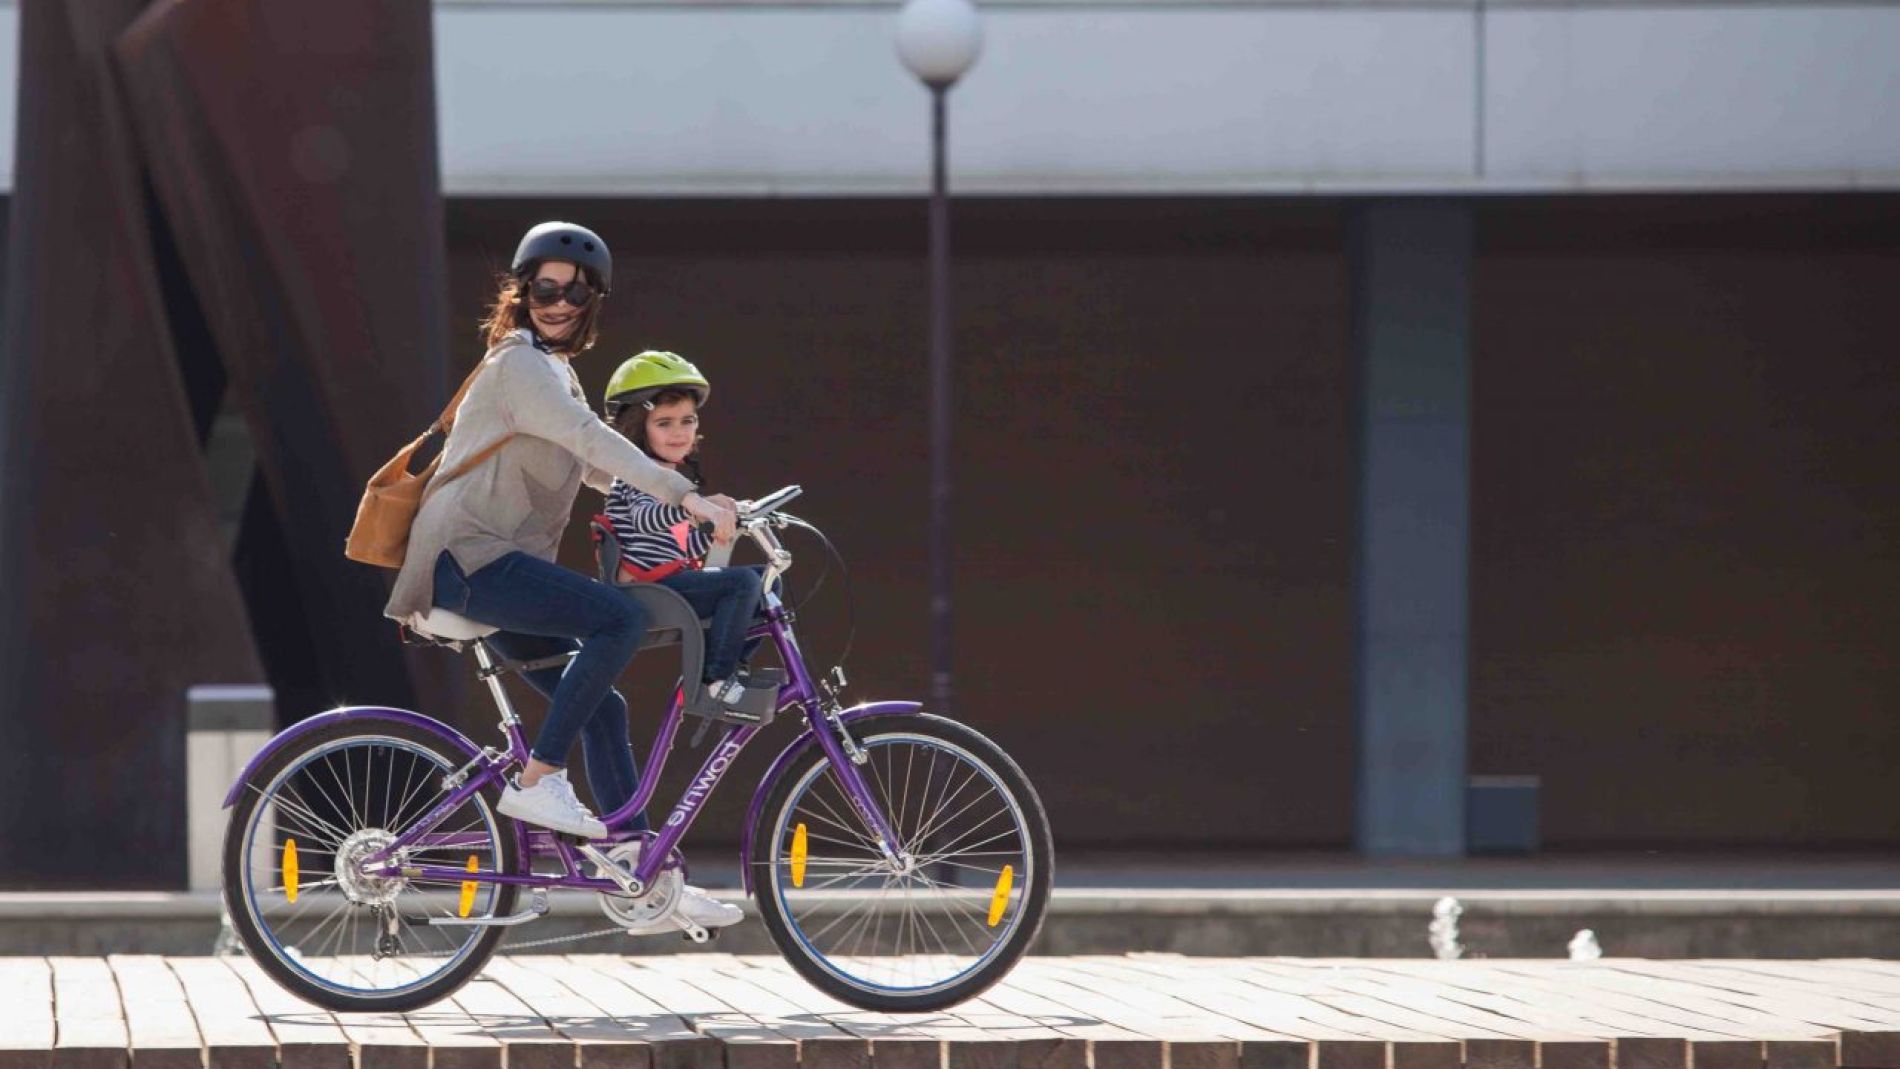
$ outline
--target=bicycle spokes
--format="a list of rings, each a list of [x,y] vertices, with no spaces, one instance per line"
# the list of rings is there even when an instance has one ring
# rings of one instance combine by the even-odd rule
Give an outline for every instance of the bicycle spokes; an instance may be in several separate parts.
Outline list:
[[[425,881],[413,875],[423,867],[473,874],[498,872],[499,821],[478,794],[385,864],[375,859],[443,799],[442,779],[455,770],[449,759],[415,743],[395,738],[347,738],[304,754],[266,786],[250,785],[259,796],[248,830],[242,901],[272,951],[316,983],[344,994],[394,992],[421,983],[460,959],[472,945],[479,929],[431,924],[431,920],[492,913],[498,886],[481,880]]]
[[[866,741],[867,763],[855,767],[897,835],[895,862],[885,855],[829,762],[816,763],[793,788],[777,826],[774,886],[796,935],[827,969],[854,986],[878,991],[915,992],[949,985],[980,966],[1006,942],[1022,912],[1028,880],[1017,882],[1034,864],[1024,810],[990,766],[966,749],[929,735],[897,733]]]

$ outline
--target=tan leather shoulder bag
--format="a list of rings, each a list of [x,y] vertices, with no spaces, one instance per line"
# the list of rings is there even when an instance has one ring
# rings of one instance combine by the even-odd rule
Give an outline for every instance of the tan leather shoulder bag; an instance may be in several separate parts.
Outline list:
[[[455,394],[437,421],[415,440],[396,452],[369,480],[345,546],[345,556],[351,560],[389,568],[401,568],[414,520],[428,492],[469,472],[500,450],[515,435],[507,434],[446,474],[436,474],[442,459],[440,453],[420,472],[411,474],[409,467],[415,453],[434,433],[448,434],[453,425],[454,416],[466,394],[486,364],[478,364]]]

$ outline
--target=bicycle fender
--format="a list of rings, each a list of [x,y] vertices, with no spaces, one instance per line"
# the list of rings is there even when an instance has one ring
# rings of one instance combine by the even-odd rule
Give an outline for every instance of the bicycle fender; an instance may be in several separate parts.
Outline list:
[[[389,721],[415,726],[434,733],[472,760],[482,752],[480,747],[449,725],[422,714],[396,708],[360,706],[338,708],[301,721],[275,735],[264,746],[247,764],[234,782],[222,803],[222,808],[230,808],[238,798],[243,785],[257,768],[286,746],[311,733],[345,721]]]
[[[813,731],[808,727],[781,751],[761,779],[748,808],[742,832],[741,859],[742,888],[749,895],[752,891],[752,866],[753,830],[766,798],[779,778],[801,754],[817,743]],[[913,701],[865,702],[840,712],[840,719],[847,723],[873,716],[893,714],[919,714],[923,704]]]

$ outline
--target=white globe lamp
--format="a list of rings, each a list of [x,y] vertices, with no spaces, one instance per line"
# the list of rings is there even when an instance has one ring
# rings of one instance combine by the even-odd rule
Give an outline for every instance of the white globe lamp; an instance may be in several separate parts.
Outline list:
[[[944,88],[956,82],[978,58],[982,44],[981,24],[975,5],[969,0],[907,0],[898,17],[896,43],[900,59],[914,75],[932,88]]]

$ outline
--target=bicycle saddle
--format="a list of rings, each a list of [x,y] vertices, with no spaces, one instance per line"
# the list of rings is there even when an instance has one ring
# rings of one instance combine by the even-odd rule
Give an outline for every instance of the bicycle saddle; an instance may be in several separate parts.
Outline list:
[[[494,633],[498,628],[463,617],[440,607],[434,607],[421,618],[420,625],[414,629],[436,639],[444,641],[468,641]]]
[[[688,682],[686,700],[697,700],[705,640],[702,621],[682,596],[660,584],[636,584],[618,589],[642,604],[648,612],[650,622],[639,648],[648,649],[677,645],[681,646],[682,678]],[[433,607],[412,630],[441,642],[464,642],[482,638],[498,631],[497,627],[472,620],[440,607]]]

